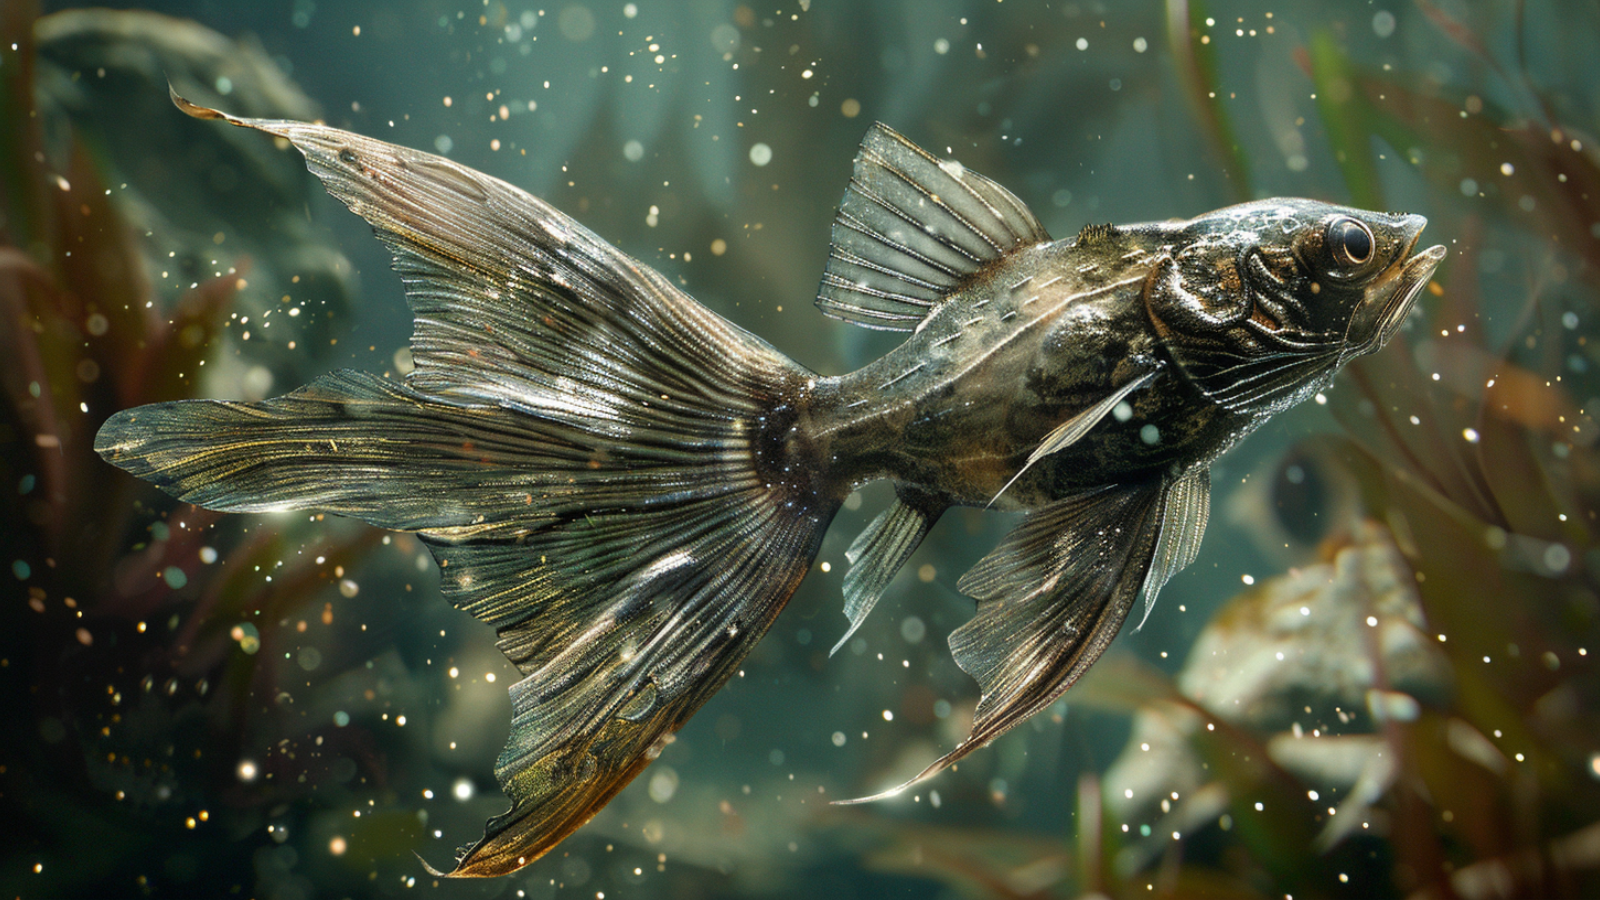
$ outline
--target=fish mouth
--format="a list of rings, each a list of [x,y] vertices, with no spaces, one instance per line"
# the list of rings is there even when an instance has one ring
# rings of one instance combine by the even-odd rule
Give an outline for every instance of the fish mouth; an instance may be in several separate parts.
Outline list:
[[[1352,318],[1346,337],[1346,358],[1374,352],[1386,344],[1400,328],[1414,303],[1447,253],[1444,245],[1436,245],[1417,253],[1412,252],[1420,239],[1423,220],[1417,226],[1403,254],[1386,271],[1379,275],[1367,292],[1367,296]]]

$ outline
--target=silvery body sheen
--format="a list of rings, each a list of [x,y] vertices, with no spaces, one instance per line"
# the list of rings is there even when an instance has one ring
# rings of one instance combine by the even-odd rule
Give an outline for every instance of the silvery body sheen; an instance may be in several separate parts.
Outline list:
[[[949,639],[955,660],[982,688],[971,734],[912,781],[930,777],[1054,701],[1102,654],[1141,595],[1147,610],[1164,582],[1195,557],[1208,515],[1208,464],[1267,418],[1324,387],[1345,360],[1378,349],[1397,329],[1445,250],[1415,250],[1423,218],[1361,211],[1302,199],[1264,199],[1181,221],[1091,228],[1055,242],[1016,196],[955,162],[934,158],[882,124],[869,129],[839,211],[818,302],[824,313],[868,327],[907,332],[903,345],[861,371],[820,377],[714,313],[552,207],[507,184],[447,160],[320,125],[233,117],[174,98],[186,112],[276,134],[296,146],[331,193],[368,221],[392,252],[414,315],[413,372],[398,380],[347,369],[266,402],[187,401],[129,409],[108,420],[96,442],[104,458],[190,503],[222,511],[318,510],[418,534],[439,562],[446,599],[490,624],[524,677],[510,689],[514,723],[495,772],[513,805],[460,853],[452,876],[503,875],[533,861],[589,819],[657,755],[673,733],[728,679],[798,586],[843,498],[865,482],[890,479],[897,498],[853,543],[844,588],[849,637],[942,512],[955,504],[1026,511],[1020,525],[958,582],[977,610]]]

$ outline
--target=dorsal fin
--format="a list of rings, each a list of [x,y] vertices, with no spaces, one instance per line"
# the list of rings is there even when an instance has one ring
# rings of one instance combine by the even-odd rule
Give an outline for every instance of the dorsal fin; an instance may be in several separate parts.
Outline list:
[[[1103,224],[1090,224],[1085,226],[1078,235],[1076,242],[1077,246],[1086,246],[1109,239],[1116,233],[1116,226],[1110,223]]]
[[[861,143],[851,180],[833,225],[831,255],[819,290],[818,305],[828,315],[875,329],[911,330],[956,287],[988,263],[1018,247],[1050,239],[1045,230],[1020,200],[997,184],[951,160],[940,161],[888,127],[876,122]]]

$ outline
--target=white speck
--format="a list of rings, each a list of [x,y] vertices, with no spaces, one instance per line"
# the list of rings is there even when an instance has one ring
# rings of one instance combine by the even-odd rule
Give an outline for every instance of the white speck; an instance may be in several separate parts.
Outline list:
[[[762,143],[756,143],[751,148],[749,152],[749,158],[752,164],[758,167],[764,167],[772,160],[772,150],[769,145]]]
[[[658,804],[665,804],[673,797],[679,784],[679,778],[675,770],[669,767],[661,766],[652,776],[648,785],[648,792],[651,799]]]
[[[1463,178],[1459,185],[1459,190],[1463,196],[1472,197],[1477,195],[1480,187],[1474,178]]]
[[[1242,582],[1246,585],[1252,585],[1256,582],[1252,574],[1245,574],[1241,576]]]
[[[1506,176],[1510,176],[1514,174],[1515,169],[1512,163],[1508,161],[1501,164],[1500,169],[1501,173]]]
[[[452,795],[459,801],[467,801],[474,795],[474,787],[472,782],[466,778],[459,778],[454,783],[452,787]]]
[[[1385,10],[1380,10],[1373,16],[1372,25],[1375,34],[1380,38],[1389,38],[1396,29],[1396,18],[1392,12]]]
[[[933,47],[936,53],[942,55],[948,53],[950,45],[948,40],[944,38],[940,38],[935,40]]]
[[[846,743],[847,737],[843,732],[837,731],[832,734],[831,741],[834,746],[841,747]]]
[[[644,154],[644,149],[641,142],[634,140],[627,141],[623,148],[623,154],[626,160],[630,162],[637,162],[641,160]]]
[[[1139,434],[1141,441],[1148,445],[1156,445],[1160,440],[1160,432],[1158,427],[1154,423],[1149,423],[1142,427]]]
[[[882,716],[885,721],[892,721],[894,717],[891,710],[886,709],[882,711]]]
[[[1088,46],[1088,42],[1086,38],[1081,37],[1076,40],[1075,46],[1078,50],[1082,51],[1086,50]]]
[[[1475,429],[1468,427],[1463,429],[1462,435],[1467,442],[1476,444],[1481,439],[1479,434]]]
[[[447,135],[441,134],[434,140],[434,145],[439,154],[448,154],[453,147],[453,140]]]
[[[1134,50],[1138,53],[1144,53],[1148,48],[1148,43],[1146,39],[1142,37],[1136,37],[1132,45]]]

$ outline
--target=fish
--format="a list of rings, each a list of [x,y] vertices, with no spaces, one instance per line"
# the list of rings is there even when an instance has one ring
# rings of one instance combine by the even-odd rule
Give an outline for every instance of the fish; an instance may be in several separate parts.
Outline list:
[[[847,640],[943,512],[955,505],[1022,512],[1021,522],[957,582],[976,610],[948,639],[953,658],[981,689],[969,736],[885,797],[932,777],[1052,703],[1102,654],[1142,596],[1147,616],[1163,584],[1196,557],[1209,514],[1209,464],[1266,420],[1327,386],[1340,366],[1393,337],[1446,251],[1415,249],[1426,220],[1289,197],[1247,202],[1185,220],[1089,227],[1056,241],[1016,195],[954,160],[936,158],[882,123],[867,130],[836,218],[817,303],[824,314],[868,328],[906,333],[901,345],[854,373],[820,376],[697,302],[663,276],[536,197],[450,160],[315,123],[237,117],[172,96],[187,114],[257,130],[294,145],[330,193],[367,221],[391,252],[413,315],[412,372],[397,378],[343,369],[264,402],[201,400],[144,405],[111,415],[95,439],[101,457],[185,502],[228,513],[315,510],[418,535],[439,565],[443,598],[495,628],[499,647],[523,675],[510,689],[513,723],[494,772],[512,805],[456,856],[449,876],[503,876],[533,862],[585,823],[656,757],[680,727],[729,679],[802,581],[844,499],[867,482],[890,480],[895,498],[850,545],[843,587]]]

